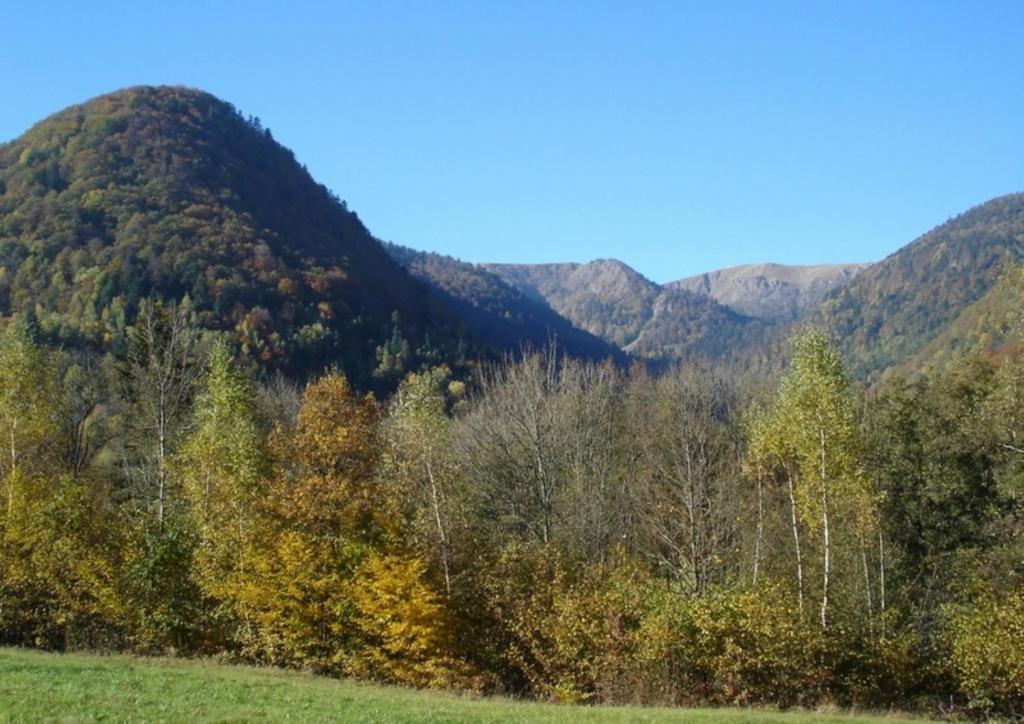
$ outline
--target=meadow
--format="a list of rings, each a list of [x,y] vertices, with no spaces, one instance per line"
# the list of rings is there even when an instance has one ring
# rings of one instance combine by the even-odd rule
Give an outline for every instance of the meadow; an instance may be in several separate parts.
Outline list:
[[[57,654],[6,648],[0,650],[0,721],[214,721],[479,722],[725,722],[834,722],[844,724],[859,722],[898,722],[899,718],[815,713],[733,709],[689,709],[573,706],[523,702],[497,698],[468,697],[367,684],[269,668],[227,665],[213,662],[84,654]]]

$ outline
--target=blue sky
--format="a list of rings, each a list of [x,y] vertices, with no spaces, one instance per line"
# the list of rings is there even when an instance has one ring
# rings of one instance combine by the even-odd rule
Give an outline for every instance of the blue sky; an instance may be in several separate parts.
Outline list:
[[[116,88],[139,84],[184,84],[209,90],[261,119],[318,179],[346,199],[378,237],[475,261],[542,262],[617,257],[659,282],[745,262],[814,263],[879,259],[951,216],[994,196],[1024,189],[1024,2],[639,2],[242,2],[1,2],[4,32],[0,50],[0,140],[10,140],[49,113]]]

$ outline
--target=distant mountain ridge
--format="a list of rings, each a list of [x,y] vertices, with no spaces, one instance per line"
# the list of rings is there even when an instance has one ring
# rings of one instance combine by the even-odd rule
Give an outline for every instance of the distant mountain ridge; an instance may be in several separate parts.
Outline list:
[[[636,356],[651,358],[676,358],[693,356],[728,357],[735,349],[763,336],[766,328],[762,321],[729,309],[704,293],[657,284],[622,262],[614,259],[600,259],[587,263],[522,264],[484,264],[480,265],[530,297],[541,300],[574,324]]]
[[[724,269],[658,285],[616,260],[599,260],[585,264],[497,264],[483,265],[526,294],[542,299],[570,321],[638,356],[680,358],[694,353],[749,364],[757,357],[779,357],[785,339],[801,323],[824,326],[838,339],[854,375],[871,382],[890,372],[906,374],[942,369],[971,352],[990,352],[1005,343],[1022,305],[1019,289],[998,283],[1007,264],[1024,262],[1024,192],[994,198],[944,222],[877,263],[797,266],[754,264]]]
[[[765,320],[782,321],[796,320],[820,304],[829,292],[847,283],[871,264],[784,265],[773,263],[740,265],[689,277],[668,283],[668,287],[686,289],[708,295],[720,303],[741,314]]]
[[[625,349],[637,339],[644,325],[652,316],[654,303],[660,292],[660,287],[619,260],[601,259],[586,263],[522,264],[481,264],[482,268],[494,274],[527,296],[543,302],[577,326],[621,348]]]

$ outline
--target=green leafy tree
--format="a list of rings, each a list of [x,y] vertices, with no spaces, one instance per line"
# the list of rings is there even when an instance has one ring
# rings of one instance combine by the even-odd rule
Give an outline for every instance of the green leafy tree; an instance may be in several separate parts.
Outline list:
[[[405,491],[415,533],[422,538],[428,557],[439,562],[446,593],[451,594],[453,574],[453,506],[457,505],[460,498],[457,488],[463,479],[454,450],[454,440],[451,423],[446,413],[450,397],[449,389],[450,371],[444,367],[407,376],[392,399],[387,429],[388,449],[385,474],[396,486]]]
[[[198,576],[205,591],[227,604],[233,601],[241,579],[246,575],[245,564],[251,553],[255,537],[260,534],[257,507],[264,494],[267,457],[264,447],[264,436],[258,422],[253,388],[247,377],[233,363],[231,353],[225,341],[219,341],[212,347],[205,382],[196,402],[193,430],[182,446],[178,461],[186,496],[199,538],[197,553]]]
[[[827,630],[837,531],[837,526],[841,524],[854,531],[861,530],[871,519],[870,513],[872,502],[863,469],[861,438],[847,376],[836,346],[823,331],[812,329],[797,334],[792,341],[793,355],[790,369],[780,384],[777,413],[792,446],[791,450],[802,485],[796,489],[796,500],[803,522],[821,538],[821,591],[820,622],[822,630]]]

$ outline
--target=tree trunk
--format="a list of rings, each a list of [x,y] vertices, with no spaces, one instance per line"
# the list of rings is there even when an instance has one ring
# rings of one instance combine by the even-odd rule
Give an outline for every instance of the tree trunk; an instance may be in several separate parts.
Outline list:
[[[446,528],[442,520],[441,509],[437,486],[432,466],[429,460],[425,463],[431,488],[432,503],[436,525],[438,530],[441,544],[441,558],[447,596],[451,596],[451,588],[449,554],[449,540]]]
[[[11,470],[7,483],[7,511],[9,516],[12,512],[13,508],[14,488],[14,482],[16,475],[18,462],[17,458],[16,435],[17,419],[16,417],[11,421],[10,440]]]
[[[872,638],[874,638],[874,618],[873,597],[870,578],[868,559],[867,546],[862,534],[860,540],[863,568],[865,584],[866,600],[869,626],[869,630]]]
[[[879,524],[878,536],[879,544],[879,582],[881,634],[882,638],[885,638],[886,632],[886,623],[885,617],[886,609],[885,568],[885,564],[883,538],[883,534],[881,524]]]
[[[162,394],[161,397],[161,409],[158,414],[158,440],[157,463],[158,493],[158,528],[161,533],[163,529],[165,507],[165,458],[166,446],[164,412],[162,408]]]
[[[695,484],[690,446],[687,441],[684,451],[686,467],[686,510],[688,519],[687,524],[688,533],[689,563],[692,579],[693,595],[700,595],[703,591],[703,583],[701,573],[699,569],[698,535]]]
[[[823,580],[821,614],[821,627],[823,631],[827,630],[827,618],[831,555],[831,537],[828,502],[828,492],[826,474],[826,464],[825,433],[824,428],[820,428],[819,432],[820,440],[820,473],[823,537]]]
[[[795,496],[795,489],[792,471],[787,468],[787,478],[789,497],[791,505],[791,513],[792,531],[794,538],[796,560],[798,591],[798,610],[802,618],[804,607],[804,587],[802,558],[797,507]]]
[[[759,464],[757,474],[757,488],[758,510],[757,531],[755,543],[753,570],[753,585],[757,585],[759,571],[760,555],[763,533],[763,469]]]

